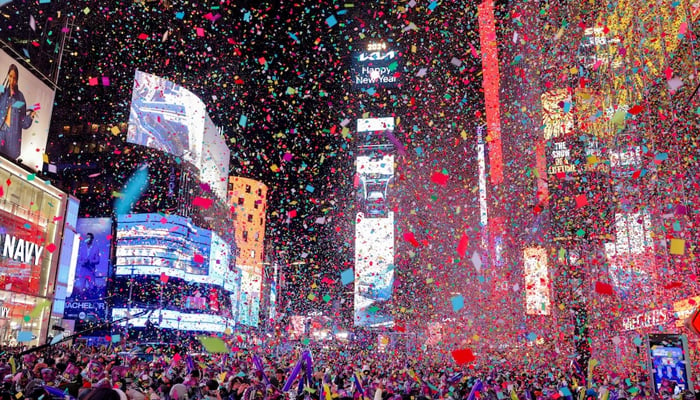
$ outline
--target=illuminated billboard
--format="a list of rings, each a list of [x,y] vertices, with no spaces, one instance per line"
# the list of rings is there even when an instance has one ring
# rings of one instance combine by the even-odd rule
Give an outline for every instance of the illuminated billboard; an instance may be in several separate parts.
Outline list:
[[[402,70],[400,53],[395,49],[395,44],[389,44],[385,42],[373,42],[367,44],[364,50],[354,54],[351,75],[355,86],[360,88],[381,87],[395,87],[398,85]]]
[[[190,219],[181,216],[147,213],[119,215],[117,221],[117,232],[115,275],[119,276],[142,275],[153,275],[158,276],[162,274],[182,279],[188,282],[233,287],[233,283],[226,280],[231,267],[230,247],[216,234],[208,230],[194,226]]]
[[[184,331],[223,333],[228,329],[233,329],[236,325],[235,319],[219,315],[196,313],[191,313],[165,309],[161,310],[157,309],[138,317],[129,319],[129,324],[136,328],[145,328],[147,320],[163,329],[170,329]],[[128,308],[114,308],[112,311],[112,321],[123,320],[129,315],[139,314],[145,310],[138,308],[126,309]]]
[[[214,193],[222,199],[226,199],[226,191],[230,152],[219,129],[213,124],[207,113],[205,104],[192,92],[166,79],[137,70],[135,74],[127,134],[127,142],[148,147],[171,154],[195,166],[200,172],[200,180],[210,185]]]
[[[617,212],[615,223],[615,240],[604,244],[604,249],[609,266],[608,268],[611,280],[621,298],[625,300],[642,299],[652,294],[654,278],[654,247],[652,237],[651,217],[647,210],[636,213]]]
[[[0,49],[0,70],[4,73],[3,84],[0,88],[0,121],[4,121],[0,127],[0,156],[16,161],[35,171],[40,171],[43,167],[43,157],[46,151],[46,145],[54,101],[55,92],[6,53]]]
[[[105,319],[105,304],[103,299],[106,295],[106,288],[110,266],[110,254],[112,230],[112,218],[79,218],[76,227],[79,237],[78,255],[72,290],[66,301],[64,318],[79,320],[75,330],[82,330],[79,325],[84,321],[95,322]]]
[[[551,315],[551,310],[550,281],[547,262],[547,254],[545,248],[527,248],[523,250],[526,305],[526,313],[529,315]]]
[[[387,306],[387,302],[391,299],[394,279],[394,253],[395,249],[394,236],[394,213],[389,211],[386,218],[368,218],[362,213],[357,214],[355,222],[355,248],[354,325],[359,326],[375,327],[386,326],[394,326],[393,318]]]

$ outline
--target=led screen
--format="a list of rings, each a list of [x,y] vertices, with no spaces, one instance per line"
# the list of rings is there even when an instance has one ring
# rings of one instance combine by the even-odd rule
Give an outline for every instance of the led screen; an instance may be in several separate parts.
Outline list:
[[[675,383],[676,395],[685,390],[693,390],[692,381],[688,381],[688,377],[692,375],[690,369],[690,361],[688,355],[687,342],[685,337],[681,335],[665,334],[650,334],[649,339],[650,371],[653,382],[653,388],[658,394],[665,380]]]
[[[129,324],[136,328],[145,328],[147,320],[163,329],[169,329],[185,331],[208,332],[221,333],[225,332],[227,328],[233,329],[236,324],[234,319],[218,315],[195,313],[190,313],[164,309],[165,310],[154,310],[149,314],[129,319]],[[129,311],[127,308],[114,308],[112,311],[112,321],[125,319],[129,315],[135,315],[145,310],[134,308]]]
[[[377,327],[382,326],[393,326],[394,321],[389,311],[387,303],[392,295],[394,276],[394,212],[388,212],[386,218],[368,218],[362,213],[357,213],[355,228],[355,271],[354,304],[354,325],[359,326]]]
[[[78,331],[82,330],[79,326],[84,322],[96,322],[105,319],[105,304],[103,299],[106,295],[106,286],[109,275],[112,222],[111,218],[79,218],[76,226],[79,237],[78,255],[72,292],[67,300],[64,318],[75,319],[79,321],[76,327]]]
[[[244,325],[249,326],[257,326],[259,323],[259,317],[260,303],[262,284],[262,279],[261,275],[253,273],[244,266],[241,273],[240,294],[238,313],[239,322]]]
[[[526,313],[529,315],[548,315],[551,313],[550,298],[550,283],[547,264],[547,256],[545,248],[526,248],[524,251],[524,264],[526,303]]]
[[[202,283],[220,286],[233,286],[232,282],[226,280],[230,266],[230,247],[217,235],[208,230],[194,226],[189,218],[171,215],[164,215],[153,213],[145,214],[118,215],[115,272],[116,276],[143,275],[158,275],[165,274],[170,277],[176,277],[192,283]]]
[[[0,155],[9,159],[16,161],[36,171],[42,170],[43,164],[43,156],[46,152],[46,146],[53,106],[55,92],[6,53],[0,50],[0,71],[3,75],[3,84],[0,88],[0,121],[5,121],[0,128]]]
[[[355,53],[353,57],[352,72],[352,77],[354,85],[359,88],[382,87],[395,87],[398,85],[402,70],[400,54],[396,49],[395,44],[391,44],[383,43],[369,43],[363,51]]]
[[[193,164],[200,172],[200,180],[210,185],[214,193],[222,199],[226,199],[226,189],[230,152],[219,130],[213,123],[207,114],[205,105],[198,97],[188,90],[166,79],[137,70],[135,74],[126,141],[156,149],[173,155]]]

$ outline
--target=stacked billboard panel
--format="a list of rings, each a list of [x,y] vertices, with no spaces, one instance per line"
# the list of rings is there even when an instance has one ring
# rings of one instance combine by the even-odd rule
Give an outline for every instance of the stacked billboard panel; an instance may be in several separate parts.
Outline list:
[[[550,282],[547,261],[547,254],[545,249],[540,247],[534,248],[526,248],[523,255],[524,261],[525,288],[526,300],[526,313],[529,315],[551,315]]]
[[[226,327],[233,327],[238,306],[239,276],[232,268],[230,246],[215,232],[195,226],[191,219],[179,216],[150,213],[118,215],[117,230],[115,276],[117,290],[120,294],[128,292],[130,298],[115,301],[118,305],[112,310],[113,321],[122,318],[129,312],[133,315],[144,309],[155,310],[151,313],[157,320],[160,328],[194,331],[206,331],[223,332]],[[160,288],[160,298],[146,298],[136,291],[156,290]],[[146,326],[151,314],[129,322],[135,327]],[[170,279],[177,279],[178,290],[163,292]]]
[[[135,75],[127,135],[128,142],[156,149],[170,154],[194,165],[200,172],[200,180],[210,185],[214,193],[221,199],[226,199],[227,182],[230,152],[222,135],[207,114],[205,104],[192,92],[166,79],[137,70]]]
[[[354,322],[355,326],[372,327],[393,326],[394,322],[388,304],[392,296],[394,276],[394,214],[389,207],[391,196],[390,185],[394,177],[394,148],[389,139],[394,128],[394,118],[373,118],[357,120],[357,130],[362,140],[356,160],[356,174],[358,211],[355,222],[355,278],[354,301]]]

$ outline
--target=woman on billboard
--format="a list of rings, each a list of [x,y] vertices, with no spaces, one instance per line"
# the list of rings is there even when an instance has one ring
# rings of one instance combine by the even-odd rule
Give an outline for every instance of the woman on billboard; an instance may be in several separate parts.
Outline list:
[[[14,161],[20,157],[21,147],[22,130],[30,127],[36,114],[36,110],[29,110],[28,116],[26,102],[23,93],[19,90],[18,83],[18,67],[14,64],[10,64],[7,76],[4,83],[0,97],[0,154],[6,156]]]

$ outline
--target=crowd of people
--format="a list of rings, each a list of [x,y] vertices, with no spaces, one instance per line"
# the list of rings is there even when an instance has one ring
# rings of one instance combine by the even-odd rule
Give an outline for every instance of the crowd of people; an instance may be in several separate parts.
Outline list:
[[[443,355],[428,353],[414,354],[355,347],[341,347],[293,348],[284,353],[268,351],[258,355],[254,351],[220,354],[209,354],[181,348],[149,348],[145,353],[137,354],[110,346],[60,345],[34,351],[6,349],[0,352],[0,375],[3,379],[2,400],[36,399],[123,400],[280,400],[288,398],[322,400],[418,400],[441,399],[451,400],[498,399],[588,399],[615,400],[643,398],[666,399],[696,399],[692,392],[679,390],[670,382],[664,382],[660,394],[653,394],[643,374],[633,373],[626,377],[598,372],[592,376],[543,365],[537,370],[519,370],[487,363],[458,365]]]

